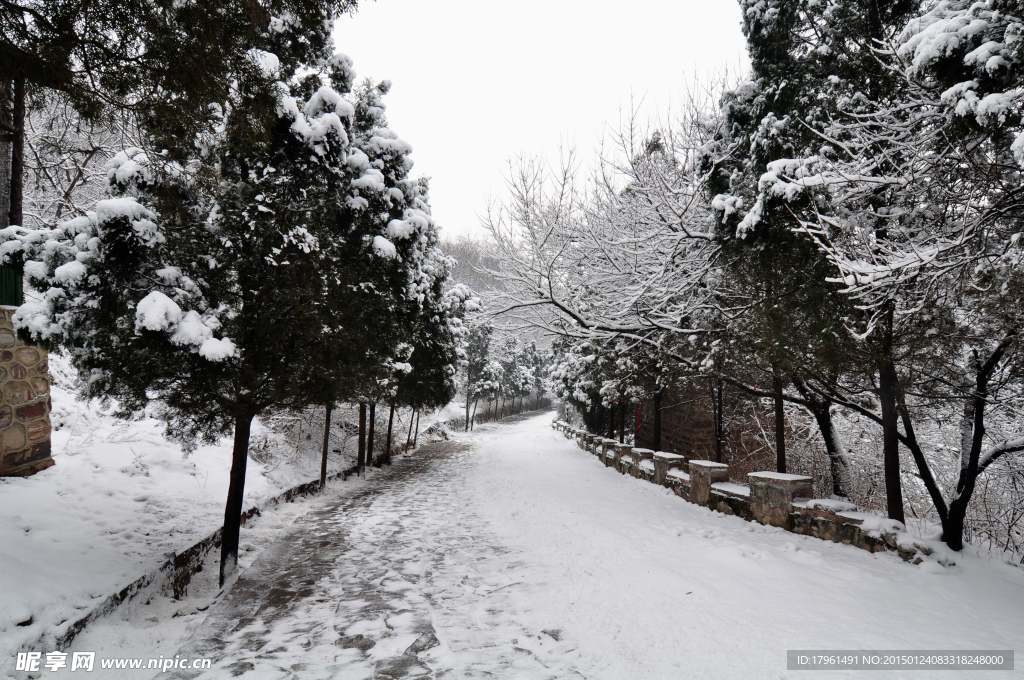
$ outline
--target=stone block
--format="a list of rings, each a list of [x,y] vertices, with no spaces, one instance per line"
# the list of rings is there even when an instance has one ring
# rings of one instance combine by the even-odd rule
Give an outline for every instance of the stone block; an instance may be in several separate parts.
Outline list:
[[[50,448],[50,385],[47,354],[44,349],[23,343],[14,332],[11,322],[14,307],[0,307],[0,395],[0,476],[18,476],[32,474],[53,464]]]
[[[615,452],[616,468],[621,472],[625,472],[626,464],[632,465],[632,446],[624,443],[616,443],[614,447]]]
[[[689,493],[690,501],[707,507],[711,500],[711,487],[712,483],[728,481],[728,466],[724,464],[706,460],[690,460],[689,465],[690,486]]]
[[[748,479],[751,490],[751,511],[753,518],[763,524],[786,528],[790,526],[792,521],[790,515],[793,509],[792,500],[799,495],[810,495],[813,481],[811,477],[800,475],[772,472],[753,472],[748,474]]]
[[[653,460],[655,464],[654,482],[662,485],[666,485],[666,476],[669,470],[674,467],[680,467],[685,464],[686,458],[681,455],[669,452],[658,451],[653,454]]]
[[[653,461],[654,457],[655,451],[651,449],[645,448],[633,447],[633,454],[634,460],[638,463],[643,460],[649,460]]]
[[[653,482],[655,473],[655,463],[650,459],[645,459],[638,460],[638,462],[634,467],[634,476],[647,481]]]

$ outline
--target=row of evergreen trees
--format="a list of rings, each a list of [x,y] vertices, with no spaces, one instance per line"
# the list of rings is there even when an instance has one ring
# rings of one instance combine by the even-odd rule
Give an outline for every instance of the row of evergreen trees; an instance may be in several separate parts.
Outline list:
[[[471,429],[476,421],[480,400],[493,405],[493,417],[500,418],[504,415],[519,412],[531,405],[523,402],[532,396],[535,408],[539,406],[547,390],[550,352],[538,349],[536,342],[524,343],[512,334],[495,337],[495,327],[486,323],[475,323],[470,326],[466,334],[462,389],[465,395],[465,407],[464,426],[466,431]]]
[[[331,20],[351,2],[149,3],[119,2],[5,2],[0,80],[59,90],[86,116],[131,112],[144,141],[118,154],[108,168],[110,195],[84,214],[49,228],[8,227],[3,232],[5,262],[22,264],[35,294],[15,314],[15,323],[30,340],[67,351],[81,375],[85,397],[114,400],[125,418],[157,405],[171,435],[189,446],[233,432],[232,468],[225,511],[220,576],[222,583],[236,563],[250,429],[254,418],[272,408],[293,408],[344,401],[427,407],[446,404],[454,394],[463,316],[474,301],[466,288],[447,286],[450,263],[440,250],[424,182],[410,178],[410,147],[388,127],[383,102],[389,83],[356,82],[350,59],[331,50]]]
[[[982,477],[1010,479],[998,506],[1015,515],[1024,501],[1011,478],[1020,471],[1013,455],[1024,451],[1024,351],[1019,340],[1024,317],[1024,242],[1021,238],[1020,176],[1024,161],[1024,118],[1021,107],[1024,15],[1019,4],[1000,0],[920,2],[739,0],[752,65],[749,77],[707,104],[696,99],[669,127],[651,133],[631,126],[619,135],[620,152],[584,191],[558,170],[541,179],[519,172],[512,204],[489,224],[500,246],[508,308],[564,339],[558,374],[565,374],[563,394],[606,406],[658,394],[666,376],[716,385],[715,409],[722,410],[721,387],[771,404],[777,470],[787,470],[787,413],[795,409],[811,415],[832,468],[834,491],[848,493],[850,477],[873,472],[853,469],[837,421],[854,419],[881,436],[880,450],[866,453],[883,468],[884,506],[891,520],[905,521],[906,488],[927,500],[918,507],[939,525],[950,548],[962,548],[967,520]],[[1019,527],[1008,528],[1010,542],[1021,540]]]

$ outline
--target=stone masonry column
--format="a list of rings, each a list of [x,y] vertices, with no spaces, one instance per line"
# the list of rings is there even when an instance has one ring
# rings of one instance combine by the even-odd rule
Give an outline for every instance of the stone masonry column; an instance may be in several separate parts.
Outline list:
[[[632,472],[634,476],[644,479],[653,478],[654,472],[654,467],[653,462],[655,451],[651,449],[640,447],[633,447],[634,466]],[[649,461],[645,466],[645,461]]]
[[[18,307],[4,305],[0,307],[0,476],[26,476],[52,466],[50,435],[50,386],[48,370],[48,355],[45,350],[22,342],[15,333],[11,318]]]
[[[619,471],[622,472],[623,468],[623,461],[632,461],[632,448],[629,444],[621,443],[616,443],[614,446],[615,455],[614,459],[615,463],[614,467]]]
[[[751,512],[755,520],[768,525],[786,528],[789,524],[793,498],[798,495],[810,496],[812,488],[812,478],[808,476],[773,472],[752,472],[747,475],[751,491],[750,500]]]
[[[654,453],[655,472],[654,479],[655,483],[665,485],[668,471],[674,467],[686,467],[686,456],[668,452],[659,451]]]
[[[706,460],[690,460],[689,464],[690,484],[690,501],[705,506],[709,506],[711,495],[711,484],[728,481],[728,466],[724,464]]]

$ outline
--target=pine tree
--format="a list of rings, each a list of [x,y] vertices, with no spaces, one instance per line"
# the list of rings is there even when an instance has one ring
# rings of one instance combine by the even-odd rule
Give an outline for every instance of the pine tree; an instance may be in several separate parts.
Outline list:
[[[323,403],[322,395],[336,386],[337,371],[328,361],[337,356],[324,348],[349,341],[371,313],[338,301],[374,302],[373,314],[397,305],[441,284],[424,278],[417,250],[422,244],[410,232],[392,244],[378,219],[366,219],[367,208],[399,203],[391,209],[400,215],[407,203],[422,200],[415,182],[384,184],[385,171],[370,163],[368,149],[405,171],[407,147],[379,123],[378,112],[349,93],[353,76],[348,58],[333,56],[301,70],[286,71],[279,61],[260,56],[265,80],[237,94],[224,111],[222,132],[203,138],[191,161],[182,163],[134,149],[120,155],[109,171],[115,197],[97,203],[95,211],[50,230],[20,230],[14,242],[26,252],[28,273],[43,299],[20,307],[15,322],[36,341],[65,347],[82,376],[86,396],[115,399],[123,416],[138,414],[154,399],[161,406],[169,434],[190,444],[234,431],[231,478],[222,537],[221,580],[231,572],[236,560],[250,424],[265,408]],[[373,295],[352,294],[373,287]]]
[[[799,159],[827,146],[819,134],[836,114],[840,91],[862,88],[877,91],[891,85],[892,75],[879,66],[874,52],[915,7],[911,2],[878,3],[873,0],[851,0],[829,3],[740,0],[753,73],[751,80],[727,95],[723,102],[725,135],[722,155],[714,167],[712,189],[719,192],[713,202],[723,225],[733,295],[750,300],[750,313],[742,320],[748,339],[731,345],[741,351],[732,360],[755,356],[754,366],[765,366],[763,382],[770,383],[775,407],[775,436],[779,470],[785,470],[785,425],[783,404],[787,382],[806,389],[809,376],[834,380],[858,362],[843,323],[853,311],[848,300],[839,294],[838,286],[821,285],[829,276],[830,266],[813,241],[800,234],[798,214],[815,210],[814,204],[779,191],[771,179],[782,174]],[[834,488],[841,490],[840,478],[846,462],[836,444],[827,401],[814,397],[801,399],[817,418],[834,471]],[[898,451],[893,440],[884,451],[890,517],[903,520]],[[890,376],[880,354],[872,358],[879,376]],[[880,398],[892,397],[883,378],[878,389]]]

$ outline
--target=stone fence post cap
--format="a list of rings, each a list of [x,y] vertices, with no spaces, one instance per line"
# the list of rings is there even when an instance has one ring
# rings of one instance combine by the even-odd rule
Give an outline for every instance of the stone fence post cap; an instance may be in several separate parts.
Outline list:
[[[811,476],[765,471],[748,473],[748,478],[751,478],[764,480],[786,482],[813,482]]]
[[[654,450],[647,448],[637,447],[633,447],[634,452],[639,453],[647,454],[649,453],[653,455],[655,452]]]
[[[728,468],[728,465],[708,460],[690,460],[688,464],[692,467],[715,469],[724,469]]]
[[[684,460],[685,456],[671,452],[659,451],[654,452],[654,458],[659,460],[670,461],[675,461]]]

